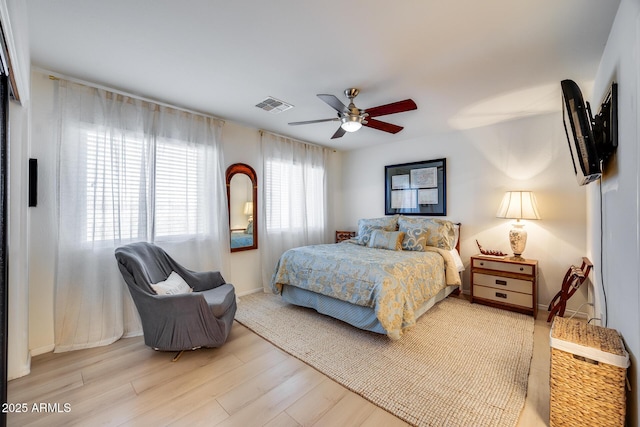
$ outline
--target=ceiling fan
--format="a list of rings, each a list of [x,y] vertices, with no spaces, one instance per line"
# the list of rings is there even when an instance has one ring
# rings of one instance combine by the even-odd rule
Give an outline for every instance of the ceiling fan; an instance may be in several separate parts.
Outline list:
[[[330,139],[340,138],[347,132],[354,132],[358,130],[363,126],[395,134],[404,128],[397,125],[374,119],[373,117],[381,116],[418,109],[417,106],[413,100],[409,99],[379,106],[367,109],[358,109],[354,104],[353,100],[359,94],[359,90],[355,88],[349,88],[344,91],[345,96],[349,99],[350,103],[346,107],[335,95],[325,94],[318,94],[317,96],[326,103],[337,111],[337,117],[333,118],[289,123],[289,125],[300,125],[324,122],[335,121],[341,122],[340,126]]]

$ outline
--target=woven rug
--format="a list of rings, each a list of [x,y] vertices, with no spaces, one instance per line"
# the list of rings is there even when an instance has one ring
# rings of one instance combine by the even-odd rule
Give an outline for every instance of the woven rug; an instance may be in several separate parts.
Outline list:
[[[411,424],[421,426],[516,426],[526,396],[528,376],[532,356],[534,322],[532,317],[475,304],[456,298],[448,298],[439,303],[419,319],[417,325],[395,342],[385,336],[361,330],[311,310],[287,304],[279,296],[262,293],[256,293],[241,297],[236,316],[236,320],[275,345],[382,408]]]

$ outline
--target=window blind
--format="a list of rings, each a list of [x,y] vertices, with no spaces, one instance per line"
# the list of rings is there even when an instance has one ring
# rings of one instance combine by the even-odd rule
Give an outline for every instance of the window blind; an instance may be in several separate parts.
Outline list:
[[[146,198],[147,193],[144,142],[131,139],[123,141],[116,135],[88,132],[86,136],[86,240],[92,241],[137,239],[144,235],[146,227],[146,219],[140,209],[141,199]]]
[[[87,142],[86,155],[86,241],[123,240],[134,240],[145,238],[149,232],[147,224],[152,224],[154,238],[191,235],[206,233],[206,223],[198,185],[202,180],[204,147],[174,140],[163,139],[156,141],[153,162],[144,141],[88,132],[86,138]],[[147,212],[147,197],[154,201],[154,213]]]
[[[266,224],[267,230],[299,229],[305,226],[312,228],[323,228],[324,218],[323,200],[317,196],[322,195],[324,172],[321,167],[310,167],[304,168],[299,164],[293,164],[275,160],[267,160],[265,164],[265,192]]]
[[[157,143],[155,169],[155,237],[163,237],[185,235],[192,235],[206,232],[203,214],[204,210],[200,203],[201,198],[198,197],[198,187],[199,177],[202,173],[201,160],[205,150],[200,146],[190,145],[180,141],[168,140],[162,140]]]

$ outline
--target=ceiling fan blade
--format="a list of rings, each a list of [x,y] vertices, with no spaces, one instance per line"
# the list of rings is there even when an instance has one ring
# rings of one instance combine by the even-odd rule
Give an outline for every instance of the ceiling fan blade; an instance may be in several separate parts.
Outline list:
[[[347,132],[341,127],[340,126],[331,138],[332,139],[340,138]]]
[[[330,94],[318,94],[317,96],[322,100],[333,108],[340,113],[349,113],[349,109],[335,96]]]
[[[367,123],[363,123],[364,126],[383,131],[395,134],[401,131],[403,127],[393,124],[374,119],[370,118],[366,118]]]
[[[290,125],[301,125],[317,123],[334,121],[338,121],[341,119],[337,118],[332,118],[330,119],[325,119],[313,120],[307,121],[293,122],[287,123]]]
[[[402,112],[418,109],[414,101],[410,99],[405,100],[396,102],[367,109],[365,111],[370,117],[374,117],[392,114]]]

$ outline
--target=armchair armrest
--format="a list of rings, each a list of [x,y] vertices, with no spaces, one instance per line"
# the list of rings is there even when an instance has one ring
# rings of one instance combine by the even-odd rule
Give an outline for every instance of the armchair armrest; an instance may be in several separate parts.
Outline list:
[[[226,283],[226,282],[219,271],[214,271],[198,272],[188,271],[191,277],[184,277],[185,281],[190,285],[195,292],[200,292],[215,288],[222,285]]]

